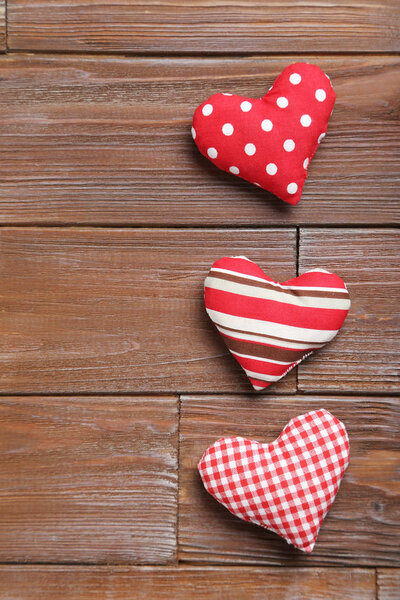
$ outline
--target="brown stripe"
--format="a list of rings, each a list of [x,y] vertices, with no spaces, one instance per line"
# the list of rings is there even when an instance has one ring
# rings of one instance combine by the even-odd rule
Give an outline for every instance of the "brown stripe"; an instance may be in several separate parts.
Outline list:
[[[310,346],[311,341],[303,341],[284,338],[279,337],[267,334],[257,333],[232,328],[218,324],[218,326],[224,329],[232,332],[232,335],[235,335],[235,333],[240,333],[246,335],[256,335],[260,337],[270,338],[279,341],[283,342],[296,343],[302,344]],[[315,347],[319,347],[320,345],[324,345],[323,341],[322,343],[315,343]],[[251,343],[258,343],[252,341]],[[223,335],[223,332],[220,333]],[[264,343],[268,343],[267,341]]]
[[[271,346],[265,346],[252,342],[247,342],[243,340],[235,340],[224,336],[224,340],[229,349],[240,354],[246,354],[255,358],[260,357],[258,358],[270,359],[285,362],[294,362],[302,359],[305,355],[309,354],[311,350],[299,350],[283,349]]]
[[[218,272],[211,270],[209,275],[215,278],[251,286],[265,289],[269,289],[277,292],[297,297],[301,296],[304,297],[329,298],[347,299],[348,295],[348,291],[344,289],[342,293],[338,292],[313,291],[301,290],[288,290],[278,287],[268,282],[259,282],[237,276]]]

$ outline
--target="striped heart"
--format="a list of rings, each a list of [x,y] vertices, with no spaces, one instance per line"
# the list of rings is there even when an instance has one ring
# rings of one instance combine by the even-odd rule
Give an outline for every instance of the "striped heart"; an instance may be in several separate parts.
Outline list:
[[[222,336],[228,348],[247,374],[255,390],[261,390],[280,379],[313,352],[333,339],[343,324],[350,307],[350,298],[344,282],[336,275],[324,270],[313,270],[283,283],[278,283],[269,278],[255,263],[242,256],[221,258],[214,263],[205,281],[205,305],[208,314]]]
[[[241,437],[220,439],[207,449],[199,463],[198,468],[206,490],[232,513],[242,519],[264,527],[284,537],[287,542],[306,552],[312,551],[322,522],[336,496],[341,481],[349,462],[349,442],[345,426],[328,411],[322,409],[296,417],[289,422],[275,441],[267,445]]]

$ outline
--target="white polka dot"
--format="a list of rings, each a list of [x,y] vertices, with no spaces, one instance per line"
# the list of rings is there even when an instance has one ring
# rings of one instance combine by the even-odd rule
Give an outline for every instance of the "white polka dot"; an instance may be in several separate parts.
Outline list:
[[[326,92],[322,89],[317,89],[315,93],[315,95],[316,99],[320,102],[323,102],[326,98]]]
[[[266,167],[266,171],[268,174],[272,176],[276,174],[278,169],[275,163],[269,163]]]
[[[297,192],[298,188],[297,184],[293,182],[287,186],[287,192],[290,194],[295,194]]]
[[[251,103],[247,101],[243,101],[240,105],[241,110],[244,112],[249,112],[251,110],[252,106],[252,104]]]
[[[253,186],[254,185],[258,187],[262,187],[261,186],[259,183],[255,182],[253,182]]]
[[[250,143],[246,144],[244,149],[246,154],[250,156],[254,155],[256,151],[256,148],[254,144]]]
[[[213,147],[209,147],[207,151],[208,156],[213,159],[217,158],[218,154],[217,150]]]
[[[297,85],[301,82],[301,78],[300,74],[296,73],[292,73],[289,78],[289,80],[293,85]]]
[[[295,144],[293,140],[291,139],[286,139],[283,145],[285,151],[290,152],[294,150],[295,146]]]
[[[233,134],[234,129],[232,124],[230,123],[225,123],[222,128],[222,131],[224,135],[229,136]]]
[[[303,168],[306,169],[307,169],[309,165],[309,161],[310,162],[308,157],[304,160],[303,164]]]
[[[310,115],[306,114],[303,114],[300,119],[300,122],[303,127],[308,127],[310,126],[312,121]]]
[[[261,124],[261,128],[265,131],[267,132],[271,131],[273,127],[273,122],[268,119],[264,119]]]
[[[235,166],[231,166],[229,169],[229,170],[231,173],[236,175],[240,173],[239,168]]]
[[[232,94],[230,93],[222,93],[222,95],[227,96],[232,96]]]
[[[213,111],[213,107],[211,104],[207,104],[203,106],[202,112],[204,116],[209,116]]]
[[[286,108],[287,107],[289,103],[287,98],[285,97],[279,97],[276,102],[278,106],[278,107],[282,108]]]
[[[193,126],[191,129],[192,138],[195,139],[196,137],[196,131]]]
[[[318,144],[322,143],[321,142],[324,138],[326,134],[325,133],[321,133],[318,139]]]

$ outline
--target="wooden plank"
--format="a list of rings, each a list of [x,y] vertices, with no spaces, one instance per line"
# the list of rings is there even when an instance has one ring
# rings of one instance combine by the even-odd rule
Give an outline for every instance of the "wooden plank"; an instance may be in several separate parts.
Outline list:
[[[400,83],[400,57],[288,56],[284,58],[220,59],[145,59],[14,55],[0,59],[0,105],[3,117],[0,126],[1,165],[0,222],[8,224],[110,224],[135,225],[248,225],[267,226],[297,224],[394,224],[400,222],[400,117],[397,100]],[[189,133],[194,108],[216,90],[261,97],[286,65],[297,60],[315,61],[330,74],[338,97],[328,134],[311,165],[302,200],[296,208],[288,205],[250,184],[218,170],[198,152]]]
[[[184,396],[181,401],[180,446],[180,466],[179,537],[180,559],[185,561],[294,566],[338,565],[399,566],[398,542],[400,531],[400,489],[398,467],[400,457],[398,400],[389,398],[311,397],[222,396]],[[291,417],[322,407],[326,408],[345,423],[350,438],[351,452],[350,465],[346,473],[337,497],[322,526],[313,554],[307,555],[289,545],[277,535],[236,518],[205,491],[195,466],[208,446],[220,437],[238,435],[267,443],[274,440]]]
[[[136,229],[4,228],[0,230],[1,277],[4,283],[0,300],[0,323],[2,346],[0,354],[0,393],[30,392],[41,393],[79,392],[230,391],[249,391],[251,386],[241,368],[231,355],[205,312],[203,301],[203,281],[212,263],[220,256],[248,254],[278,280],[287,280],[296,272],[296,233],[295,229],[223,230]],[[293,372],[275,387],[274,391],[295,392],[297,376]]]
[[[400,392],[399,364],[398,360],[400,348],[399,282],[400,230],[318,229],[314,230],[300,230],[299,273],[318,267],[334,271],[342,277],[348,286],[352,303],[350,311],[342,330],[334,341],[301,365],[298,372],[299,388],[303,391],[335,391]]]
[[[290,568],[286,569],[270,568],[225,568],[209,566],[201,567],[135,567],[119,566],[107,567],[28,565],[1,565],[0,570],[0,600],[54,600],[55,596],[68,600],[93,600],[105,597],[109,600],[131,600],[133,596],[138,600],[169,600],[173,597],[177,600],[220,600],[225,597],[234,600],[292,600],[310,597],[314,600],[336,600],[341,597],[350,600],[375,600],[375,575],[373,570],[361,569],[308,569]]]
[[[362,2],[338,0],[334,3],[321,3],[315,0],[305,3],[298,0],[290,2],[262,0],[232,0],[228,2],[203,0],[180,1],[172,0],[152,0],[144,2],[113,0],[104,4],[91,0],[42,0],[39,5],[31,0],[8,0],[9,38],[10,48],[28,50],[131,52],[200,52],[204,53],[217,52],[265,52],[269,53],[339,51],[362,52],[400,51],[399,36],[400,12],[397,0],[366,0]]]
[[[0,0],[0,52],[4,52],[6,49],[6,26],[5,5],[5,0]]]
[[[177,398],[164,397],[2,397],[0,403],[1,454],[0,459],[0,561],[67,562],[106,562],[165,563],[175,560],[176,549],[177,485],[177,431],[178,427]]]
[[[398,600],[400,595],[400,569],[383,569],[377,569],[377,600]]]

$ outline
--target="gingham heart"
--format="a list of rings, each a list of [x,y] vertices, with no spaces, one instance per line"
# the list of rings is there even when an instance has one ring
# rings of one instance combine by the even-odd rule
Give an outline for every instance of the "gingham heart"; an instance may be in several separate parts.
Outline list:
[[[289,204],[297,204],[300,199],[309,164],[325,134],[336,97],[328,77],[318,66],[306,63],[297,63],[289,66],[281,73],[268,93],[260,99],[249,98],[226,93],[218,93],[210,97],[196,109],[193,120],[192,135],[201,153],[221,169],[236,175],[269,191]]]
[[[206,490],[232,513],[242,519],[257,524],[282,536],[287,542],[308,553],[312,551],[323,520],[336,496],[340,483],[349,461],[349,442],[345,426],[328,411],[321,409],[297,417],[290,421],[276,440],[268,445],[240,437],[220,439],[207,449],[199,463],[198,468]]]
[[[350,306],[350,299],[345,284],[339,276],[324,270],[314,270],[282,283],[278,283],[269,278],[256,264],[244,256],[221,258],[214,263],[205,281],[205,305],[208,314],[222,336],[229,350],[243,368],[255,390],[259,391],[280,379],[314,351],[322,347],[334,338],[343,324]]]

